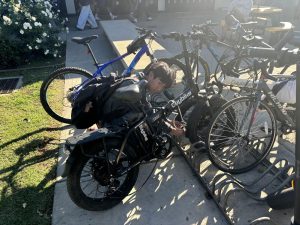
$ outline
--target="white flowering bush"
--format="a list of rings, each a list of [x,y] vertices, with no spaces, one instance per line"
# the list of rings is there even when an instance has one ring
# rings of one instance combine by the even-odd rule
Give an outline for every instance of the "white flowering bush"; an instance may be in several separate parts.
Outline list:
[[[61,53],[63,49],[64,42],[57,36],[66,21],[58,16],[58,12],[54,10],[54,8],[49,1],[37,0],[24,0],[20,1],[16,0],[0,0],[0,68],[15,66],[24,63],[42,56],[45,57],[61,57]]]

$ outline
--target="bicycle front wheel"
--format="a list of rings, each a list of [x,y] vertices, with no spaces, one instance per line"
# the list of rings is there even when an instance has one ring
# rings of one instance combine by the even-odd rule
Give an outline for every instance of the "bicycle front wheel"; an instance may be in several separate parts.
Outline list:
[[[273,146],[277,132],[277,126],[274,114],[268,106],[262,102],[256,102],[254,97],[247,96],[234,99],[223,106],[213,119],[208,132],[207,145],[209,153],[209,156],[214,165],[223,171],[233,173],[242,173],[250,170],[259,164],[264,159],[265,159]]]
[[[43,107],[48,114],[53,118],[59,121],[64,123],[71,124],[71,104],[68,100],[68,96],[72,90],[83,82],[84,80],[92,78],[92,74],[89,72],[80,68],[72,67],[66,67],[57,70],[50,74],[46,80],[44,80],[40,89],[40,100]]]

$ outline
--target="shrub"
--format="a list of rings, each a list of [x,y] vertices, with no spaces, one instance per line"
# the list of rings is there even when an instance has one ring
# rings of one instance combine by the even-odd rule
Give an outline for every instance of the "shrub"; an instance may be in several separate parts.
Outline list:
[[[19,65],[41,56],[46,57],[61,57],[61,50],[64,43],[59,37],[58,34],[61,30],[65,20],[59,17],[57,12],[49,1],[37,0],[24,0],[20,1],[16,0],[0,0],[0,7],[0,67],[3,68]]]

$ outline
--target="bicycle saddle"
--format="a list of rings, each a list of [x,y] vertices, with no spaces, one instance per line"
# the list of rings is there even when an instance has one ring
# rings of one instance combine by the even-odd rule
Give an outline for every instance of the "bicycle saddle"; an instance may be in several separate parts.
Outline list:
[[[98,38],[98,35],[91,35],[93,36],[83,37],[73,37],[72,40],[73,41],[76,43],[81,44],[86,44],[93,40]]]

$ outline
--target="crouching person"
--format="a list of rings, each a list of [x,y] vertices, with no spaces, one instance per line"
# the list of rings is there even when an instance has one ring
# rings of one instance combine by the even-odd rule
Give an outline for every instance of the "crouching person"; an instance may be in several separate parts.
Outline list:
[[[152,64],[146,74],[140,73],[133,79],[129,79],[124,81],[120,86],[120,88],[134,84],[140,82],[147,81],[146,86],[146,90],[150,96],[152,93],[158,93],[169,87],[173,84],[175,78],[174,71],[169,67],[167,63],[163,62],[157,62]],[[125,101],[121,101],[113,94],[107,101],[104,105],[103,110],[103,118],[102,122],[104,126],[110,125],[117,126],[129,126],[141,117],[142,113],[135,104],[131,104]],[[167,123],[167,121],[164,125],[165,130],[171,134],[171,135],[180,136],[184,134],[184,130],[182,127],[173,125],[176,123]],[[145,106],[148,104],[144,102]]]

